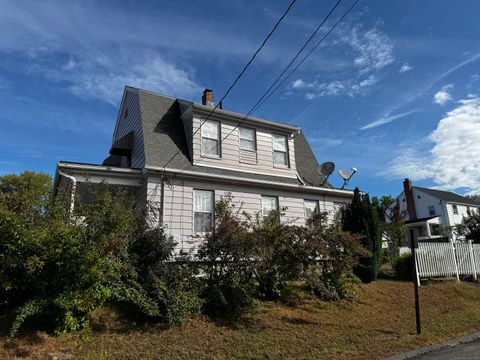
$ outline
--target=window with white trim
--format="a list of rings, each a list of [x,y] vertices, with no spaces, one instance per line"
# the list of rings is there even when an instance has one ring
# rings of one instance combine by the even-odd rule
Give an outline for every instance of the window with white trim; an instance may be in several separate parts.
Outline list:
[[[452,205],[453,210],[453,214],[458,214],[458,209],[457,205]]]
[[[288,166],[287,142],[287,138],[285,135],[273,134],[272,133],[273,143],[273,158],[274,166]]]
[[[214,121],[207,121],[203,123],[201,128],[201,132],[202,144],[201,142],[202,150],[202,155],[220,156],[220,122]]]
[[[429,216],[434,216],[435,214],[435,207],[433,205],[429,205],[431,206],[428,206]]]
[[[316,200],[304,200],[304,204],[305,218],[307,220],[314,216],[315,215],[319,214],[319,202]]]
[[[214,204],[214,192],[207,190],[194,190],[194,233],[205,233],[211,231],[213,226]]]
[[[269,216],[272,211],[278,211],[278,198],[275,196],[262,196],[261,198],[262,212],[262,216],[265,218]]]
[[[249,128],[240,127],[239,130],[239,136],[240,142],[239,146],[241,150],[255,151],[256,149],[256,138],[255,129]]]

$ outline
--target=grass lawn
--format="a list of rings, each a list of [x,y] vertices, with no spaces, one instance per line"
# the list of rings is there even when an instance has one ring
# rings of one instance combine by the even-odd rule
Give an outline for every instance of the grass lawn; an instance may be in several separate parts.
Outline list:
[[[375,359],[416,348],[467,333],[480,330],[480,288],[454,282],[446,282],[427,285],[420,288],[420,295],[423,332],[421,336],[415,335],[413,288],[411,283],[380,280],[374,283],[358,287],[356,300],[325,303],[308,297],[297,306],[289,306],[276,303],[262,303],[250,314],[236,324],[222,324],[201,316],[190,320],[183,325],[166,329],[155,325],[136,324],[122,319],[111,309],[101,309],[92,315],[92,328],[87,334],[56,336],[40,331],[25,333],[12,345],[5,344],[5,332],[1,333],[0,359],[20,358],[47,359],[57,356],[61,358],[96,359],[276,359],[292,358],[297,359]]]

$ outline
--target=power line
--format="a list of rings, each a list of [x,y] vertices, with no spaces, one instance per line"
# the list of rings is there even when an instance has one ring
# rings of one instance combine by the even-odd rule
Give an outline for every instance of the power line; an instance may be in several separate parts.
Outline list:
[[[325,39],[340,23],[351,11],[358,4],[360,0],[356,0],[349,8],[330,29],[315,45],[300,61],[292,70],[273,90],[262,102],[258,104],[254,111],[255,111],[265,103],[285,82],[304,62],[318,47]]]
[[[339,4],[341,0],[338,0],[336,4],[324,19],[307,41],[297,53],[292,60],[262,96],[250,110],[243,119],[241,119],[233,129],[221,140],[220,144],[224,142],[244,121],[248,119],[250,115],[254,113],[286,80],[289,76],[290,77],[298,68],[313,52],[325,39],[351,11],[357,4],[361,0],[356,0],[354,4],[344,13],[334,25],[305,56],[285,78],[277,85],[273,91],[269,95],[268,93],[279,80],[285,73],[295,60],[305,48],[320,28],[326,21],[336,8]],[[195,163],[197,164],[204,159],[207,155],[201,155],[200,159]],[[216,147],[214,146],[207,152],[207,154]]]
[[[222,102],[225,99],[236,84],[243,75],[247,69],[251,64],[273,34],[282,21],[286,16],[290,10],[297,0],[292,0],[288,7],[282,15],[278,20],[272,29],[263,41],[260,46],[255,52],[250,59],[237,76],[226,92],[215,107],[211,111],[192,135],[193,137],[200,130],[203,125],[210,117],[215,111]],[[166,168],[169,163],[180,153],[180,149],[167,161],[163,167]]]

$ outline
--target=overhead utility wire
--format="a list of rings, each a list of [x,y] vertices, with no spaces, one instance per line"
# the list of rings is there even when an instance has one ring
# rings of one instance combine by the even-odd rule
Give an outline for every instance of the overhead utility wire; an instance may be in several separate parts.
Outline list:
[[[271,88],[277,83],[279,79],[286,71],[291,66],[292,62],[291,62],[276,80],[273,84],[264,94],[251,109],[244,118],[240,120],[234,128],[223,138],[221,142],[224,142],[244,121],[248,119],[251,114],[255,111],[282,85],[289,76],[291,76],[306,59],[325,39],[336,27],[357,4],[361,0],[357,0],[342,16],[334,25],[319,41],[295,67],[275,88],[267,97],[266,95]],[[339,0],[322,22],[322,25],[326,21],[338,5],[341,0]],[[311,39],[313,37],[310,37],[306,44],[302,48],[295,56],[294,59],[296,59]],[[195,163],[197,164],[209,155],[201,155],[201,158]],[[208,154],[215,146],[214,146],[206,153]],[[315,33],[319,30],[317,29]]]
[[[263,41],[259,48],[255,52],[239,74],[237,76],[226,92],[215,107],[211,111],[192,135],[193,137],[200,130],[203,125],[210,117],[215,111],[222,102],[225,99],[236,84],[243,75],[247,69],[251,64],[273,34],[282,21],[286,16],[290,10],[297,0],[292,0],[292,1],[287,8],[283,14],[278,20],[272,29]],[[167,162],[163,167],[165,169],[170,162],[180,153],[179,149]]]
[[[360,0],[356,0],[338,21],[334,25],[317,43],[300,61],[292,70],[273,90],[255,109],[254,112],[260,107],[277,91],[294,72],[301,66],[304,62],[318,47],[325,39],[340,23],[351,11],[358,4]]]

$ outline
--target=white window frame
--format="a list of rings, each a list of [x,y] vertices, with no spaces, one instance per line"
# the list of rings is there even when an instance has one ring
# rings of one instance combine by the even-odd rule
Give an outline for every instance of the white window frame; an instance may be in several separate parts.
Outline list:
[[[261,208],[262,218],[265,218],[269,216],[270,212],[268,213],[264,213],[264,205],[263,207],[264,202],[264,198],[270,198],[270,199],[274,198],[275,200],[276,208],[273,210],[269,210],[272,211],[279,211],[279,200],[278,196],[270,195],[261,195]]]
[[[452,204],[452,206],[453,214],[458,215],[458,206],[456,204]]]
[[[238,130],[239,136],[239,149],[243,151],[257,152],[257,144],[256,129],[247,127],[239,127],[239,132]],[[242,129],[253,131],[253,140],[244,138],[242,139],[241,132]],[[242,140],[243,140],[248,141],[253,141],[253,149],[251,149],[243,148],[241,142],[242,144]]]
[[[315,215],[320,213],[320,205],[318,200],[308,199],[304,199],[304,209],[305,221],[306,221]],[[315,203],[315,210],[312,214],[311,216],[307,216],[307,208],[306,204],[308,203]]]
[[[193,229],[193,233],[196,234],[205,234],[209,232],[210,231],[197,231],[197,229],[195,229],[195,214],[198,213],[206,213],[211,214],[211,228],[212,230],[214,225],[215,211],[215,194],[214,190],[205,189],[201,189],[195,188],[197,189],[193,189],[193,205],[192,209],[193,215],[192,221]],[[198,191],[205,192],[209,192],[211,195],[212,206],[212,210],[210,212],[204,211],[196,211],[196,207],[195,200],[196,197],[194,193]]]
[[[272,133],[272,146],[273,166],[276,167],[285,168],[289,167],[289,156],[288,137],[285,135],[276,133]],[[285,139],[285,151],[277,150],[275,150],[275,143],[274,138],[276,137],[281,137]],[[285,155],[285,159],[286,163],[280,164],[275,163],[275,153],[284,153]]]
[[[214,120],[206,120],[201,127],[201,152],[202,156],[206,157],[219,158],[221,157],[221,122]],[[205,126],[205,124],[216,124],[218,137],[216,139],[211,137],[205,136],[204,132]],[[203,140],[204,138],[210,140],[217,141],[217,154],[209,152],[212,148],[205,149],[204,147]]]
[[[429,216],[433,216],[436,215],[435,206],[433,205],[429,205],[428,208]]]

